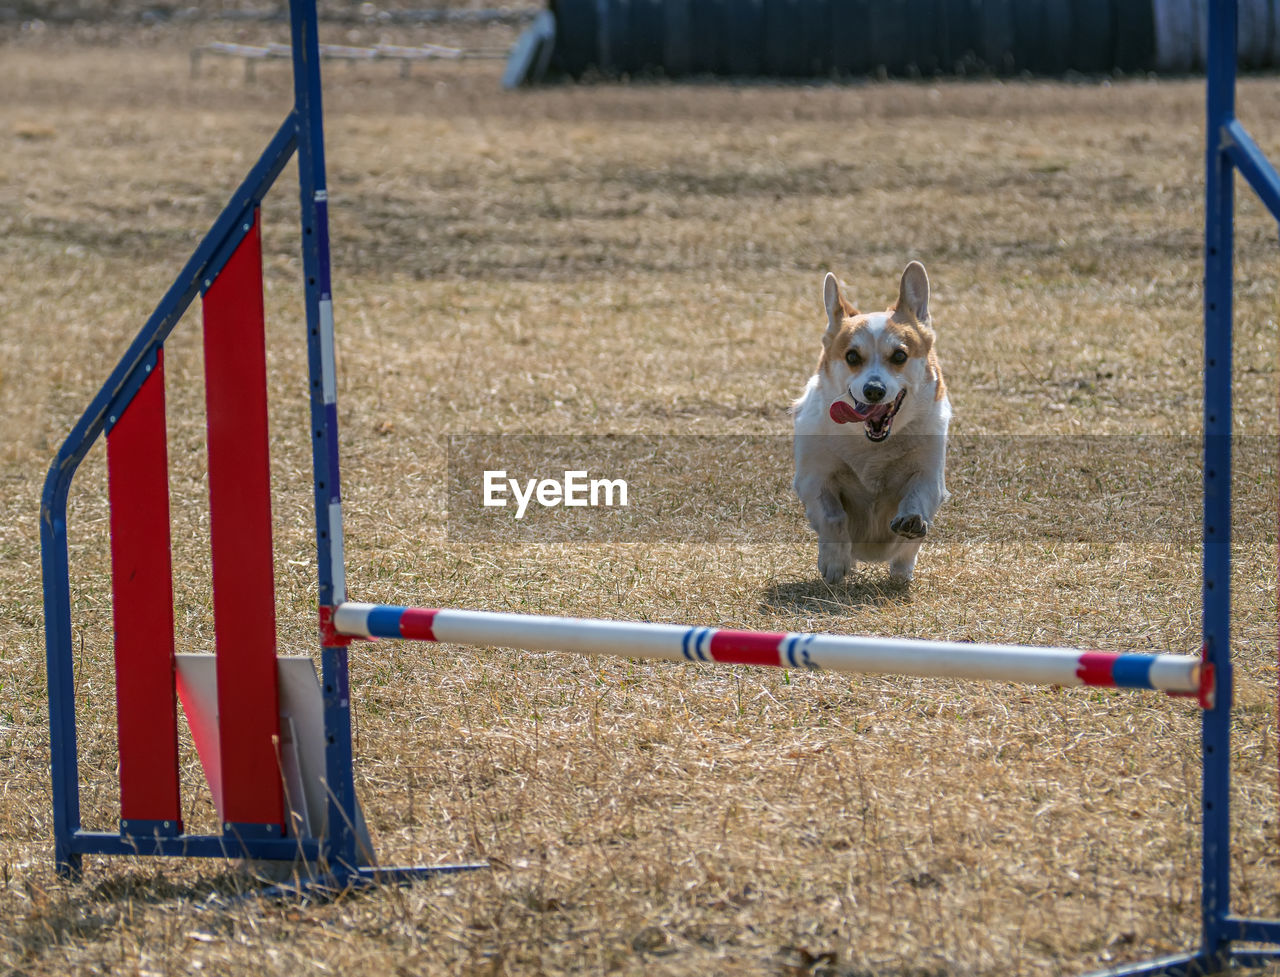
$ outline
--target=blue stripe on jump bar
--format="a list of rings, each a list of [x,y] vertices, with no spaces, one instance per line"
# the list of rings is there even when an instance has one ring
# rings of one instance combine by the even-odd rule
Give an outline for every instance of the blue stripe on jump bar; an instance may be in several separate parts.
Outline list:
[[[711,660],[708,653],[709,638],[715,629],[707,627],[692,627],[687,630],[682,637],[682,651],[685,658],[689,661],[697,663],[705,663]]]
[[[782,650],[788,663],[792,667],[798,667],[798,663],[796,657],[796,644],[799,636],[795,634],[788,634],[783,643]]]
[[[1153,688],[1150,679],[1150,671],[1155,659],[1152,655],[1142,654],[1121,654],[1115,660],[1112,666],[1112,680],[1117,687],[1140,688],[1149,689]]]
[[[707,663],[711,661],[709,650],[710,639],[715,630],[707,626],[697,629],[693,642],[694,651],[697,657],[700,662]]]
[[[400,623],[401,617],[406,610],[404,606],[377,606],[369,611],[367,622],[367,630],[371,636],[385,638],[401,638]]]
[[[782,648],[791,667],[818,670],[819,666],[811,660],[809,648],[815,635],[804,633],[788,634]]]

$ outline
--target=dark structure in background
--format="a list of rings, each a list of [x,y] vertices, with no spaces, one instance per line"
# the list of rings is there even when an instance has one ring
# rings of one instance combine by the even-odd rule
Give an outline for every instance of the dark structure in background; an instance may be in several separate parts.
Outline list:
[[[910,77],[974,73],[1058,75],[1071,71],[1089,74],[1149,72],[1181,73],[1202,70],[1206,62],[1208,0],[549,0],[549,12],[539,16],[515,48],[504,83],[510,86],[550,77],[699,76],[801,78],[856,76]],[[1280,68],[1280,0],[1239,0],[1239,64],[1244,69]]]

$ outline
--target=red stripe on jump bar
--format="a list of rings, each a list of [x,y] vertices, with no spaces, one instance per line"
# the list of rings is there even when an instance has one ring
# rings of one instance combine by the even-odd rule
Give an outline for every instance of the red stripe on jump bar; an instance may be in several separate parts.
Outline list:
[[[1113,667],[1119,653],[1101,652],[1096,652],[1081,653],[1076,672],[1077,676],[1084,684],[1094,686],[1114,686]]]
[[[770,666],[782,665],[780,646],[786,635],[782,634],[721,630],[712,635],[709,648],[712,659],[719,663]]]
[[[433,631],[433,621],[437,613],[437,609],[407,608],[400,617],[399,628],[402,637],[407,639],[437,641]]]
[[[269,468],[265,341],[260,226],[256,212],[253,225],[207,290],[203,299],[213,596],[218,685],[219,733],[223,790],[222,821],[244,824],[270,824],[284,830],[283,802],[276,744],[279,740],[276,639]]]
[[[176,834],[181,831],[174,669],[174,627],[163,361],[161,350],[155,366],[106,438],[110,511],[112,589],[120,781],[121,820],[170,822]]]

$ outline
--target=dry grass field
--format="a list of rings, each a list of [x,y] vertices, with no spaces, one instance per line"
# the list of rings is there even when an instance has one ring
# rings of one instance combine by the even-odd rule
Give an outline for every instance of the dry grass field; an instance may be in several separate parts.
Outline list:
[[[903,82],[866,85],[589,85],[500,94],[497,61],[425,66],[328,66],[326,101],[349,581],[354,599],[787,629],[1191,652],[1199,645],[1198,469],[1203,88],[1197,80]],[[78,885],[53,877],[37,511],[43,476],[61,440],[289,107],[287,67],[208,61],[193,80],[187,53],[208,39],[286,39],[276,26],[11,29],[0,38],[0,936],[0,974],[591,974],[912,977],[1070,974],[1192,946],[1198,938],[1198,715],[1193,703],[1155,695],[671,665],[388,643],[353,647],[358,787],[384,863],[487,858],[492,870],[306,906],[233,899],[251,883],[224,864],[90,859]],[[817,577],[815,539],[789,494],[788,407],[818,357],[821,275],[834,269],[866,308],[887,305],[910,257],[928,265],[939,341],[956,411],[947,505],[909,588],[887,585],[884,567],[863,567],[837,588]],[[1238,205],[1236,657],[1234,872],[1238,910],[1280,914],[1276,728],[1277,226],[1244,191]],[[662,488],[668,504],[581,539],[483,532],[449,509],[449,438],[464,435],[646,435],[686,453]],[[264,211],[280,650],[317,649],[295,178],[290,167]],[[112,826],[117,815],[104,453],[99,445],[82,468],[70,510],[83,815],[88,827]],[[212,641],[199,316],[193,311],[167,345],[179,650],[209,650]],[[1280,156],[1280,81],[1242,82],[1239,112],[1273,158]],[[187,824],[209,830],[214,816],[189,743],[183,747]],[[361,28],[321,40],[376,41]],[[387,40],[434,39],[407,29]]]

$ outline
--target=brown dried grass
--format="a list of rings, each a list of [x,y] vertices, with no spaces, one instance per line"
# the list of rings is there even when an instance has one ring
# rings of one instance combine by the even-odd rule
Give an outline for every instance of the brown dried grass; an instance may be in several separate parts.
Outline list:
[[[1160,696],[676,666],[387,644],[354,652],[359,787],[384,862],[490,858],[493,871],[309,906],[210,901],[245,884],[219,865],[88,860],[85,882],[66,886],[52,876],[36,510],[43,473],[58,443],[288,106],[286,69],[263,65],[252,88],[231,63],[189,79],[185,54],[204,28],[115,34],[89,46],[73,31],[7,36],[0,64],[0,590],[0,759],[0,966],[10,973],[225,973],[1062,974],[1193,945],[1198,917],[1198,752],[1195,708]],[[384,65],[329,69],[327,95],[349,572],[359,598],[741,625],[1193,652],[1198,643],[1198,548],[1137,499],[1110,499],[1113,539],[1043,533],[1070,490],[1053,479],[1053,438],[1028,448],[1022,485],[1001,489],[956,455],[949,509],[909,591],[887,586],[874,568],[833,589],[815,582],[815,546],[797,505],[781,506],[751,543],[472,544],[444,533],[444,437],[450,433],[787,434],[786,406],[816,359],[820,273],[833,268],[868,305],[887,301],[905,259],[920,256],[933,273],[938,329],[962,435],[1196,435],[1199,428],[1199,268],[1202,92],[1197,82],[571,87],[498,95],[493,64],[419,68],[406,80]],[[1241,912],[1280,913],[1276,809],[1274,460],[1244,466],[1237,554],[1236,887]],[[267,212],[266,258],[281,648],[314,651],[313,570],[291,173]],[[113,823],[114,724],[103,460],[95,450],[81,475],[71,514],[85,823]],[[211,628],[198,325],[187,321],[167,347],[180,648],[207,649]],[[1238,227],[1237,431],[1275,439],[1276,226],[1242,193]],[[1275,80],[1243,83],[1240,112],[1273,156],[1280,147]],[[207,828],[211,814],[189,746],[184,755],[190,823]],[[1177,521],[1195,501],[1184,480],[1166,500]]]

